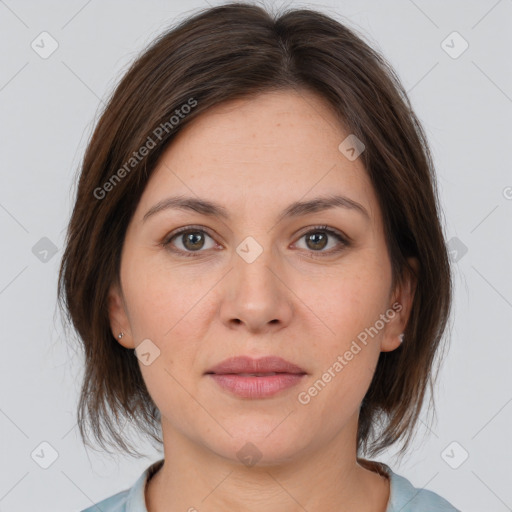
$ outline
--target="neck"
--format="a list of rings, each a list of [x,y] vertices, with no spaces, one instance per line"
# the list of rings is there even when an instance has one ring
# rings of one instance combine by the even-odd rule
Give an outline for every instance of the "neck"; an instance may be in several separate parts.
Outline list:
[[[218,511],[255,512],[263,510],[270,512],[318,512],[326,510],[335,510],[339,512],[385,512],[389,498],[389,481],[386,476],[379,475],[372,464],[356,458],[355,450],[350,453],[345,438],[341,437],[322,449],[317,446],[300,454],[294,454],[293,460],[258,463],[250,467],[238,461],[223,457],[197,444],[173,431],[171,436],[164,431],[165,462],[147,484],[145,493],[148,512],[164,512],[170,510],[179,510],[209,512]]]

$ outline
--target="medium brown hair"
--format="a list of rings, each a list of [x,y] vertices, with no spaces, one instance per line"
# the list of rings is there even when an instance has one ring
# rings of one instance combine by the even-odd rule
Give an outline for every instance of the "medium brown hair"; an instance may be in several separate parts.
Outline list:
[[[357,438],[357,452],[373,455],[403,439],[402,454],[408,446],[429,384],[432,402],[435,364],[450,312],[452,284],[450,266],[440,220],[440,209],[432,159],[425,133],[394,70],[357,32],[328,16],[310,9],[290,10],[277,15],[259,6],[235,2],[204,10],[162,34],[136,59],[119,83],[102,112],[85,152],[59,276],[58,298],[68,324],[72,321],[85,355],[85,369],[78,408],[78,422],[82,439],[87,443],[86,422],[101,447],[116,446],[134,456],[140,455],[122,434],[121,417],[161,444],[160,413],[146,389],[134,351],[123,348],[111,334],[107,299],[110,286],[119,282],[120,256],[127,227],[158,160],[179,131],[198,115],[223,102],[278,90],[310,91],[324,98],[344,126],[366,145],[360,157],[373,184],[383,216],[384,228],[392,268],[393,284],[402,283],[407,271],[417,276],[417,287],[403,343],[396,350],[381,353],[372,382],[361,404]],[[131,159],[150,139],[156,143],[139,162]],[[419,264],[417,275],[406,260],[415,256]]]

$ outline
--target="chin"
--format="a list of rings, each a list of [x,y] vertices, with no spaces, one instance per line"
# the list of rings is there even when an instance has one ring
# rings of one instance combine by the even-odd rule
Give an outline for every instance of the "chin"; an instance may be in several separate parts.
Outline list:
[[[221,456],[234,462],[242,464],[248,467],[259,466],[274,466],[283,464],[295,458],[298,452],[304,450],[308,443],[302,427],[300,432],[289,424],[285,425],[288,420],[282,421],[283,417],[271,424],[267,421],[258,422],[254,420],[247,422],[234,421],[228,425],[224,424],[227,431],[231,433],[232,437],[227,434],[209,442],[205,439],[205,444],[210,446],[211,450]]]

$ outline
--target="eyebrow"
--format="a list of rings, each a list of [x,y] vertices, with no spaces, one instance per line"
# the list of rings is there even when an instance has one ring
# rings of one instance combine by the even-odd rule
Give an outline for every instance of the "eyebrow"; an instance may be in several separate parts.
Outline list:
[[[279,222],[284,219],[297,217],[334,208],[343,208],[359,212],[369,220],[370,217],[366,209],[359,203],[347,197],[339,195],[332,195],[319,197],[306,201],[297,201],[291,204],[279,214],[277,221]],[[217,217],[229,220],[230,216],[229,212],[226,208],[219,204],[205,199],[182,196],[172,196],[160,201],[150,208],[145,214],[142,220],[143,223],[150,217],[164,210],[171,209],[175,209],[189,211],[193,211],[206,216]]]

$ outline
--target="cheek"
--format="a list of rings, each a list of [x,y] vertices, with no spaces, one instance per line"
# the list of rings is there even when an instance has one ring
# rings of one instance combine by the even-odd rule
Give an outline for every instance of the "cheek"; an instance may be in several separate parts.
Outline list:
[[[197,356],[202,332],[195,321],[197,312],[193,304],[197,302],[197,294],[188,289],[186,294],[178,293],[179,286],[158,274],[147,273],[144,282],[144,289],[140,289],[137,285],[131,291],[129,307],[131,314],[131,324],[134,336],[138,343],[149,338],[157,357],[147,366],[139,359],[139,367],[149,393],[163,416],[171,419],[176,424],[183,423],[186,427],[189,418],[194,418],[201,413],[187,391],[194,387],[190,384],[198,377]]]
[[[319,296],[314,299],[320,309],[315,312],[329,328],[323,336],[317,338],[312,353],[317,361],[317,372],[308,384],[313,387],[303,390],[311,397],[312,409],[323,417],[330,418],[326,421],[334,428],[342,421],[346,420],[346,415],[357,410],[370,385],[379,359],[381,331],[376,334],[371,329],[386,309],[386,301],[388,293],[387,280],[379,280],[367,265],[366,270],[361,267],[358,272],[348,272],[342,276],[337,276],[338,281],[330,280],[325,282],[323,302]]]
[[[131,255],[127,254],[122,266],[122,281],[130,315],[131,328],[136,339],[153,338],[162,342],[171,338],[175,330],[183,329],[186,324],[188,314],[200,297],[200,284],[195,280],[191,281],[189,276],[185,280],[184,273],[180,269],[170,265],[159,254],[158,258],[143,248],[137,252],[136,248]]]
[[[128,308],[130,312],[130,325],[136,345],[149,338],[154,345],[154,349],[158,356],[151,365],[147,366],[141,363],[139,365],[152,395],[156,393],[154,402],[158,402],[158,389],[173,389],[179,394],[180,385],[171,377],[174,376],[180,383],[190,377],[190,370],[194,368],[201,338],[208,323],[202,306],[203,284],[191,278],[177,268],[162,264],[159,258],[152,258],[147,252],[126,258],[123,270],[123,285]]]
[[[322,279],[310,303],[315,305],[315,313],[329,329],[322,329],[325,334],[316,338],[314,352],[317,361],[317,374],[311,383],[316,389],[310,389],[312,393],[318,392],[318,398],[312,398],[320,409],[324,407],[331,407],[333,403],[342,404],[345,411],[340,410],[338,414],[331,410],[333,422],[339,421],[339,414],[346,414],[347,409],[356,411],[370,384],[380,355],[380,340],[383,331],[376,332],[371,329],[386,310],[390,284],[390,275],[384,267],[374,259],[361,257],[348,260],[342,270],[326,279]]]
[[[374,325],[379,316],[385,312],[388,306],[387,301],[390,288],[390,275],[382,266],[370,260],[361,259],[357,264],[344,266],[343,270],[323,281],[321,293],[317,294],[311,302],[317,308],[321,308],[319,313],[334,335],[328,338],[337,338],[345,343],[355,338],[366,329]]]

